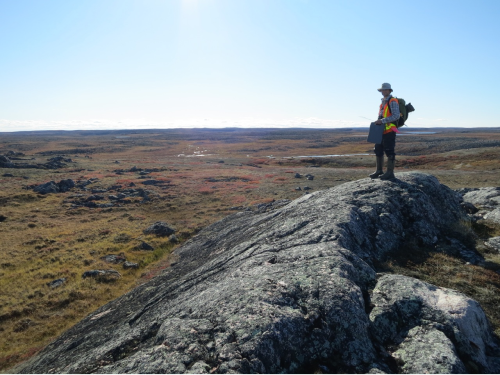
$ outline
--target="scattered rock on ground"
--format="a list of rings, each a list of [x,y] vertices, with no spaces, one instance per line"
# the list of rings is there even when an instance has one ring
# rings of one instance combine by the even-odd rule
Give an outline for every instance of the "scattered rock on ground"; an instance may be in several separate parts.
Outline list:
[[[57,193],[59,192],[59,188],[57,184],[53,181],[49,181],[51,182],[44,183],[37,186],[33,188],[34,191],[41,194]]]
[[[29,186],[36,192],[42,194],[56,193],[68,191],[76,185],[72,179],[61,180],[61,181],[57,183],[55,181],[51,181],[43,184]]]
[[[118,264],[126,261],[126,258],[122,252],[120,255],[114,255],[112,254],[106,255],[100,258],[100,259],[106,261],[104,262]]]
[[[61,180],[58,184],[59,190],[60,192],[64,192],[68,191],[75,186],[75,182],[71,179],[64,179],[66,180]]]
[[[14,177],[14,175],[9,173],[6,173],[1,176],[5,177]]]
[[[56,288],[62,285],[66,282],[66,278],[60,278],[55,280],[54,280],[46,284],[51,288]]]
[[[171,182],[167,180],[146,180],[141,182],[144,185],[158,185],[167,184]]]
[[[101,195],[94,194],[89,196],[85,199],[88,201],[103,200],[105,199],[105,197]]]
[[[58,159],[54,160],[50,159],[45,163],[41,164],[15,163],[12,160],[28,160],[26,159],[21,159],[17,157],[11,156],[11,158],[0,154],[0,168],[5,168],[28,169],[56,169],[63,168],[67,166],[67,164],[63,163],[63,160],[67,160],[71,161],[71,159],[64,159],[60,160]]]
[[[123,264],[123,268],[126,269],[138,269],[139,266],[138,263],[131,262],[127,261],[126,260]]]
[[[136,247],[140,250],[154,251],[154,247],[143,241]]]
[[[161,221],[158,221],[153,224],[147,228],[142,232],[145,234],[153,234],[159,236],[165,237],[175,233],[175,229],[171,227],[166,223]]]
[[[12,150],[10,150],[6,152],[6,156],[25,156],[25,154],[21,152],[17,152]]]
[[[173,234],[169,237],[169,241],[172,243],[177,243],[179,242],[177,236],[174,234]]]
[[[49,169],[54,169],[63,168],[67,166],[68,165],[64,163],[73,163],[72,159],[63,157],[64,156],[57,156],[47,160],[47,162],[44,166]]]
[[[2,155],[0,155],[0,167],[5,168],[10,168],[14,165],[10,159],[6,156]]]
[[[294,177],[297,178],[301,178],[302,177],[301,174],[297,173],[295,173]]]
[[[0,214],[0,222],[2,222],[8,219],[7,218],[7,217],[3,215]]]
[[[119,233],[114,237],[113,242],[118,243],[127,243],[131,241],[132,237],[126,233]]]
[[[82,278],[84,279],[88,277],[96,278],[111,279],[117,278],[121,277],[120,273],[115,270],[109,269],[107,270],[92,270],[86,271],[82,274]]]

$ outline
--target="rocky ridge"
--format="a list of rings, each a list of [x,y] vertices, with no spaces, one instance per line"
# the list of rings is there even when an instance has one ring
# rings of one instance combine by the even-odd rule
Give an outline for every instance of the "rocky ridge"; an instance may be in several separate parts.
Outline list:
[[[67,163],[74,163],[72,159],[63,157],[64,156],[58,156],[48,159],[46,163],[38,163],[34,164],[26,163],[13,163],[14,160],[18,161],[19,160],[25,161],[31,159],[24,159],[13,156],[19,154],[23,156],[25,155],[21,153],[10,152],[5,155],[0,155],[0,168],[28,169],[57,169],[67,167]]]
[[[161,275],[97,310],[58,338],[38,355],[15,370],[20,372],[177,373],[311,372],[319,369],[324,372],[423,373],[500,372],[500,353],[498,343],[479,304],[461,293],[400,275],[377,274],[375,266],[393,252],[412,251],[431,247],[461,258],[465,261],[480,264],[483,258],[465,240],[460,227],[469,218],[461,205],[461,196],[440,183],[433,176],[417,173],[399,173],[396,180],[384,181],[365,179],[306,195],[286,205],[282,203],[264,210],[238,212],[208,227],[175,251],[176,263]]]

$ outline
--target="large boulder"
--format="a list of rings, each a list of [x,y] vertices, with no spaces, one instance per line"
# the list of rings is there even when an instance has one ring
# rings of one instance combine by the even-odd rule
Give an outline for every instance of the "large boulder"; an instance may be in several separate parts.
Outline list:
[[[56,183],[55,181],[51,181],[40,185],[33,186],[33,190],[38,193],[43,194],[66,192],[75,186],[75,182],[71,179],[66,179]]]
[[[463,195],[464,201],[471,203],[476,206],[481,207],[492,207],[500,205],[500,187],[486,187],[482,188],[478,188],[474,190],[468,192]]]
[[[1,155],[0,156],[0,163],[11,163],[11,161],[7,156]]]
[[[143,231],[144,234],[153,234],[157,236],[166,237],[171,235],[174,234],[176,230],[170,226],[166,223],[161,221],[158,221],[153,224],[144,230]]]
[[[306,195],[284,206],[263,212],[250,210],[234,214],[206,228],[174,252],[175,262],[160,275],[123,296],[98,309],[62,335],[36,356],[15,370],[22,372],[173,373],[277,373],[322,371],[347,373],[386,372],[428,372],[500,371],[500,353],[483,312],[477,303],[457,292],[436,287],[411,278],[376,274],[375,265],[393,253],[433,248],[443,242],[461,244],[459,256],[468,251],[471,257],[479,255],[460,242],[462,235],[457,233],[466,214],[461,207],[459,196],[430,175],[415,173],[399,173],[396,180],[388,181],[365,179]],[[429,357],[417,363],[413,360],[419,352]]]
[[[58,193],[59,191],[59,186],[53,181],[52,181],[42,184],[41,184],[33,188],[34,191],[41,194]]]
[[[86,271],[82,274],[82,278],[84,279],[89,278],[95,278],[101,280],[107,280],[111,279],[112,280],[121,277],[120,273],[117,271],[112,269],[109,269],[105,270],[92,270]]]
[[[75,187],[75,182],[71,179],[64,179],[66,180],[62,180],[58,183],[59,191],[61,192],[65,192],[70,190],[71,188]]]
[[[411,329],[406,333],[406,337],[401,343],[398,348],[393,354],[401,369],[400,373],[443,374],[451,373],[454,374],[460,374],[467,373],[466,367],[460,359],[453,344],[441,330],[430,327],[424,327],[418,326]]]
[[[416,279],[399,275],[383,275],[378,281],[373,293],[371,302],[374,307],[370,314],[371,326],[373,336],[384,348],[398,347],[395,356],[405,373],[463,373],[466,367],[475,372],[488,373],[490,370],[487,353],[498,350],[486,317],[479,304],[461,293],[445,288],[440,288]]]
[[[63,168],[67,166],[64,162],[72,162],[72,159],[63,157],[64,156],[57,156],[47,160],[47,163],[44,164],[45,167],[49,169],[56,169]]]
[[[0,168],[11,168],[15,167],[14,163],[6,156],[2,155],[0,155]]]

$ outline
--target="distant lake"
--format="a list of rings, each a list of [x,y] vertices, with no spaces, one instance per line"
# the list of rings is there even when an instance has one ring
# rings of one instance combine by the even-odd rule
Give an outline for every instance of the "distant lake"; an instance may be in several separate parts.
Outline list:
[[[433,131],[435,132],[419,131],[413,131],[415,132],[409,131],[404,131],[406,132],[402,132],[398,133],[401,135],[405,135],[420,134],[436,134],[439,132]]]

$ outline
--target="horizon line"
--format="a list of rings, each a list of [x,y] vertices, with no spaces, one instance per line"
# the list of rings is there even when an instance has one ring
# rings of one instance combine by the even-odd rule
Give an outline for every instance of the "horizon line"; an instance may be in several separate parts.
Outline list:
[[[112,132],[135,131],[149,131],[188,130],[217,130],[217,131],[234,129],[243,130],[369,130],[369,126],[341,127],[259,127],[231,126],[229,127],[176,127],[168,128],[164,127],[160,128],[155,127],[147,128],[117,128],[67,129],[46,129],[14,130],[12,131],[0,130],[0,134],[50,132]],[[423,126],[410,127],[408,126],[403,129],[399,129],[404,131],[412,129],[418,130],[419,129],[435,129],[436,131],[443,130],[461,129],[474,130],[491,130],[500,129],[500,126],[465,127],[461,126],[440,126],[442,127],[431,126],[427,127]]]

